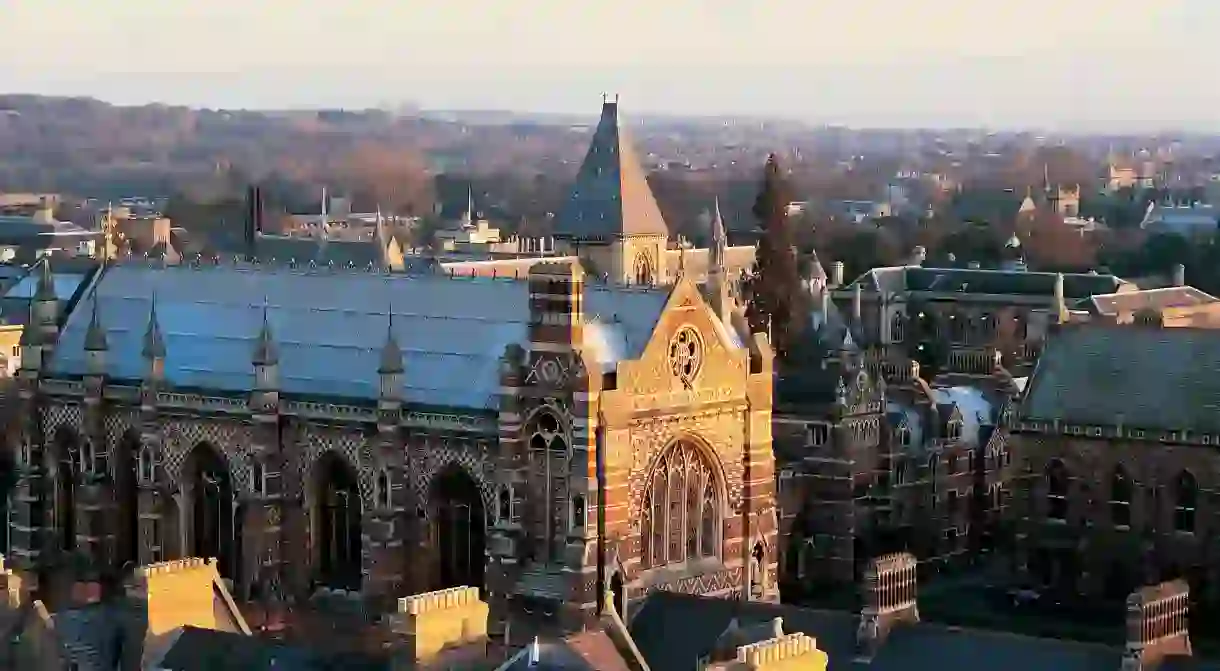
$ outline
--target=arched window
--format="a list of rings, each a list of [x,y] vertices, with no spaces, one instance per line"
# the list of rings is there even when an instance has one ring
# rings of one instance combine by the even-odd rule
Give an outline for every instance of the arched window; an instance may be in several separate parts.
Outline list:
[[[1068,510],[1069,476],[1066,468],[1060,460],[1053,460],[1048,466],[1046,471],[1047,485],[1047,518],[1066,521]]]
[[[93,475],[97,466],[96,451],[92,439],[86,439],[80,442],[78,471],[83,475]]]
[[[267,496],[267,478],[265,466],[261,460],[256,457],[252,460],[250,472],[250,481],[251,491],[257,496]]]
[[[584,496],[577,494],[572,497],[570,527],[574,530],[582,530],[585,526],[585,519],[586,513],[585,500]]]
[[[1196,513],[1198,494],[1197,483],[1193,475],[1187,471],[1182,471],[1175,484],[1175,491],[1174,524],[1175,530],[1185,532],[1194,532],[1196,528]]]
[[[644,252],[640,252],[635,258],[633,271],[635,283],[642,285],[652,285],[654,282],[654,274],[651,259],[648,254]]]
[[[641,504],[641,525],[642,561],[646,567],[660,566],[719,555],[721,507],[714,474],[705,457],[689,442],[677,442],[666,451],[655,466],[651,480]]]
[[[958,440],[962,437],[963,423],[960,419],[955,418],[949,420],[947,423],[947,437],[951,440]]]
[[[903,329],[904,321],[902,313],[897,313],[892,317],[891,330],[891,341],[895,343],[901,343],[904,339],[904,331]]]
[[[566,544],[566,536],[571,513],[568,489],[569,445],[565,431],[555,415],[546,410],[537,413],[531,421],[529,451],[534,495],[541,497],[540,505],[530,507],[541,515],[540,526],[543,530],[542,547],[538,555],[548,562],[558,561]]]
[[[912,436],[911,430],[905,425],[898,427],[897,436],[899,445],[903,447],[910,447]]]
[[[513,500],[513,488],[511,484],[507,484],[499,490],[497,511],[498,519],[502,524],[508,524],[512,522]]]
[[[145,485],[153,484],[154,479],[155,463],[153,455],[151,451],[147,446],[140,449],[138,460],[138,477],[140,484]]]
[[[391,478],[388,470],[383,468],[378,471],[375,484],[375,500],[378,507],[384,509],[389,509],[393,507]]]
[[[1129,527],[1131,518],[1130,507],[1132,496],[1132,485],[1123,467],[1120,465],[1115,467],[1111,480],[1110,499],[1112,522],[1116,527]]]

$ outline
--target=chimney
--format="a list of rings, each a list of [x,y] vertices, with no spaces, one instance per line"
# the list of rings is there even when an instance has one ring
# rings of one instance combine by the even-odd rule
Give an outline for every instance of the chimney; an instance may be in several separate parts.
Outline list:
[[[828,663],[828,655],[818,648],[816,639],[802,633],[793,633],[738,647],[736,659],[724,663],[708,665],[708,671],[786,671],[794,669],[805,671],[826,671]]]
[[[836,288],[840,287],[844,284],[845,264],[841,261],[836,261],[832,263],[831,276],[829,284],[830,288]]]
[[[1169,657],[1190,657],[1192,652],[1188,629],[1189,601],[1189,587],[1184,580],[1175,580],[1141,588],[1128,597],[1126,609],[1126,643],[1122,664],[1122,671],[1136,671],[1155,668]]]
[[[185,626],[216,630],[234,627],[248,635],[250,630],[231,601],[217,570],[216,559],[188,558],[155,563],[137,568],[133,579],[127,586],[128,599],[144,606],[148,634],[155,637]],[[217,598],[229,603],[227,608],[218,607]],[[221,616],[227,609],[230,622]]]
[[[864,603],[856,640],[857,661],[867,662],[872,659],[896,624],[920,622],[917,602],[917,561],[911,553],[903,552],[884,555],[873,560],[865,572],[863,590]]]
[[[1173,269],[1172,278],[1172,284],[1176,287],[1182,287],[1186,285],[1185,278],[1185,268],[1184,264],[1176,264]]]
[[[399,653],[395,655],[395,669],[414,669],[418,664],[432,662],[449,649],[470,646],[483,651],[471,651],[471,655],[486,654],[489,606],[480,597],[478,587],[457,587],[400,598],[396,612],[389,617],[392,631],[399,644]]]

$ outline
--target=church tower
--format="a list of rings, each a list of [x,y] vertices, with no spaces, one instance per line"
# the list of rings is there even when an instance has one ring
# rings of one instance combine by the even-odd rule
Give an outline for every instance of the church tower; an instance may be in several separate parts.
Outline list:
[[[588,268],[611,282],[650,285],[667,284],[664,257],[669,232],[649,185],[636,153],[620,120],[617,99],[604,101],[600,119],[571,191],[557,218],[554,232],[558,252],[579,256]]]

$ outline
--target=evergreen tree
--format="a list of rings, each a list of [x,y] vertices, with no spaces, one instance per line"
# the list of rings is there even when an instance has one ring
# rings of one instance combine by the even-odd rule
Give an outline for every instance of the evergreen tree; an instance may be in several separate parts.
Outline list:
[[[782,359],[801,335],[807,322],[807,310],[808,298],[802,290],[793,235],[790,229],[787,210],[791,200],[787,184],[775,155],[770,155],[766,161],[762,185],[752,210],[759,223],[761,234],[757,249],[754,270],[749,280],[748,293],[747,316],[753,332],[769,332],[777,355]]]

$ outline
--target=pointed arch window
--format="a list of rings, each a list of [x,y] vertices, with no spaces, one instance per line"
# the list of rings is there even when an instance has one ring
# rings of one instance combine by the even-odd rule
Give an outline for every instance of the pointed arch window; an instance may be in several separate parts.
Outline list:
[[[1175,483],[1174,526],[1176,531],[1193,533],[1196,529],[1196,519],[1198,496],[1198,490],[1197,483],[1193,475],[1187,471],[1181,471]]]
[[[81,440],[78,456],[79,460],[78,467],[78,471],[82,476],[95,474],[97,467],[97,454],[92,439]]]
[[[251,490],[256,496],[263,497],[267,495],[267,478],[266,467],[262,460],[256,457],[252,460],[250,472],[250,484]]]
[[[1111,480],[1110,499],[1111,516],[1113,525],[1117,527],[1130,527],[1131,513],[1130,509],[1132,497],[1132,484],[1124,468],[1120,465],[1115,467]]]
[[[572,530],[579,531],[585,528],[586,507],[584,495],[577,494],[572,497],[570,526]]]
[[[512,484],[508,484],[499,489],[498,495],[497,514],[499,521],[503,524],[508,524],[514,522],[513,515],[513,495],[514,489]]]
[[[392,482],[388,469],[383,467],[377,473],[375,485],[375,500],[378,507],[382,509],[390,509],[393,507]]]
[[[138,470],[138,478],[139,484],[146,485],[150,485],[154,482],[155,476],[155,461],[151,449],[146,446],[140,449],[137,466]]]
[[[1046,471],[1047,489],[1047,518],[1057,520],[1066,520],[1068,515],[1069,475],[1066,468],[1062,462],[1056,459],[1049,464]]]
[[[718,556],[722,525],[721,500],[712,469],[706,458],[691,444],[679,441],[669,448],[658,461],[641,504],[641,558],[647,568]]]
[[[549,562],[558,561],[566,544],[566,536],[571,518],[571,502],[569,496],[568,471],[571,457],[566,429],[550,410],[545,409],[538,412],[533,418],[530,425],[529,455],[532,477],[531,489],[540,500],[538,505],[529,507],[539,516],[534,521],[541,533],[541,546],[536,554]]]

